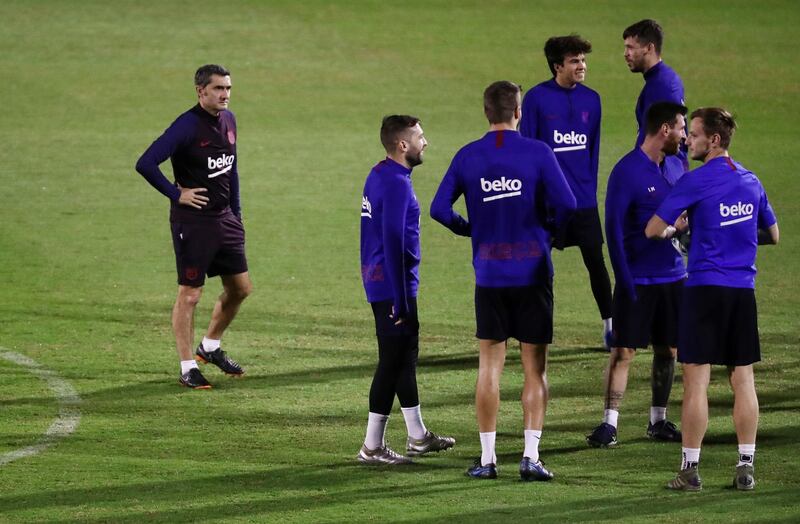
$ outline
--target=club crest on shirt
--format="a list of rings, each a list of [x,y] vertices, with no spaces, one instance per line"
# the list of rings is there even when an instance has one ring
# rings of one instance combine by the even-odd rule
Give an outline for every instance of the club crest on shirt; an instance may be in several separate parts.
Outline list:
[[[236,140],[235,132],[232,130],[228,130],[227,132],[227,136],[228,140],[231,145],[235,144]]]

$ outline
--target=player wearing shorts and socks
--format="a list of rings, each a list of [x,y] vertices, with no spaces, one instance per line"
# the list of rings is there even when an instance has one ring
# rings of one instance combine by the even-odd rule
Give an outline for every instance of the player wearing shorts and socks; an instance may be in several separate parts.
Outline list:
[[[752,490],[755,486],[753,465],[759,410],[754,381],[753,364],[761,359],[754,288],[756,273],[755,261],[759,239],[764,243],[777,244],[779,239],[777,219],[759,179],[729,156],[728,149],[736,124],[730,113],[721,108],[709,107],[695,110],[691,115],[687,143],[691,159],[703,161],[702,166],[688,173],[680,180],[649,221],[645,233],[650,238],[662,238],[669,235],[669,227],[686,209],[692,234],[688,257],[688,278],[685,284],[679,323],[678,360],[683,366],[684,397],[682,411],[682,462],[679,474],[666,485],[673,490],[696,491],[703,488],[698,470],[702,441],[708,425],[708,387],[712,365],[726,365],[734,398],[733,417],[739,449],[733,484],[737,490]]]
[[[604,393],[605,409],[603,420],[586,439],[589,445],[603,448],[616,445],[619,411],[626,388],[630,365],[638,348],[653,346],[650,419],[647,435],[655,440],[680,441],[681,436],[675,425],[666,418],[667,405],[672,386],[678,333],[678,313],[686,270],[681,256],[669,242],[659,242],[647,239],[644,234],[645,224],[684,172],[682,161],[675,156],[685,134],[685,106],[668,102],[659,102],[651,106],[647,116],[647,134],[643,144],[626,155],[616,164],[609,177],[606,199],[606,235],[616,282],[614,294],[614,326],[611,351],[605,375]],[[679,226],[685,228],[681,219]]]
[[[484,111],[491,128],[484,137],[463,147],[455,156],[437,191],[431,206],[431,216],[457,234],[471,237],[476,281],[475,294],[476,333],[480,350],[478,377],[476,387],[476,410],[482,454],[466,472],[471,478],[488,479],[497,478],[497,460],[495,450],[496,424],[499,401],[499,385],[509,338],[516,338],[520,343],[525,382],[522,393],[524,449],[519,471],[522,479],[546,481],[554,477],[539,459],[539,442],[541,438],[548,396],[546,372],[548,344],[552,343],[552,320],[553,304],[550,244],[551,233],[546,228],[549,207],[557,227],[563,226],[575,208],[575,199],[551,149],[543,142],[522,137],[516,129],[521,116],[520,86],[506,81],[492,83],[484,92]],[[453,210],[453,203],[463,195],[466,204],[468,220]]]
[[[209,389],[211,385],[200,372],[196,362],[212,363],[230,376],[241,376],[245,371],[220,348],[222,335],[235,317],[242,303],[252,290],[244,248],[245,238],[240,205],[236,142],[237,138],[236,120],[232,112],[227,109],[231,92],[231,80],[229,71],[220,65],[211,64],[200,67],[194,75],[198,104],[178,117],[160,137],[145,151],[136,164],[136,169],[146,180],[171,201],[170,222],[178,276],[178,292],[172,314],[172,323],[181,369],[180,384],[195,389]],[[206,334],[193,356],[194,312],[201,297],[206,276],[218,276],[222,279],[223,291],[215,304]],[[159,169],[159,165],[170,158],[176,183],[171,183]]]

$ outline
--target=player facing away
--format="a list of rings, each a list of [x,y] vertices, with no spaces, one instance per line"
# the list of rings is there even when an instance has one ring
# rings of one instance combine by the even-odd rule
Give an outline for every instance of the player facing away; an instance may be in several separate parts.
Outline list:
[[[196,361],[214,364],[227,374],[240,377],[245,371],[221,349],[220,342],[224,332],[236,315],[242,303],[252,290],[244,248],[244,230],[241,216],[236,151],[237,134],[235,117],[228,109],[232,85],[229,71],[222,66],[210,64],[200,67],[195,74],[195,86],[198,99],[197,105],[180,115],[142,155],[136,165],[136,170],[155,188],[170,199],[170,221],[178,275],[178,291],[172,314],[172,323],[181,369],[180,384],[191,388],[206,389],[212,387],[199,370]],[[223,291],[216,301],[207,331],[193,358],[194,312],[201,297],[206,276],[220,275]],[[171,183],[159,169],[159,165],[170,158],[176,183]]]
[[[495,444],[500,382],[509,338],[516,338],[520,343],[521,359],[525,377],[522,398],[525,447],[519,469],[522,480],[548,481],[554,477],[539,460],[539,449],[548,398],[546,371],[548,344],[552,342],[552,324],[553,304],[552,281],[553,271],[550,256],[550,232],[546,228],[548,207],[557,227],[563,226],[575,208],[575,199],[551,149],[543,142],[522,137],[516,130],[521,116],[520,86],[506,81],[498,81],[487,87],[484,93],[484,111],[489,123],[489,131],[482,138],[463,147],[455,156],[438,189],[431,206],[431,216],[457,234],[471,237],[476,284],[475,290],[476,336],[479,340],[479,364],[475,400],[482,454],[466,472],[471,478],[492,479],[497,477]],[[464,218],[453,210],[453,203],[463,195],[468,217]]]
[[[637,133],[636,146],[641,145],[644,140],[646,132],[646,119],[647,111],[654,102],[666,101],[684,105],[684,88],[682,80],[674,70],[662,61],[661,54],[664,37],[663,28],[653,19],[644,19],[626,28],[623,33],[624,47],[624,57],[629,69],[633,73],[642,73],[645,83],[641,91],[636,104],[635,113],[638,129]],[[685,156],[685,147],[678,155],[685,163],[685,167],[688,171],[688,162]]]
[[[603,322],[603,345],[608,349],[612,325],[612,298],[610,281],[603,257],[603,238],[597,204],[597,191],[601,114],[601,105],[598,93],[584,85],[586,70],[586,55],[591,52],[591,44],[577,35],[551,37],[545,44],[544,53],[553,78],[530,89],[523,99],[520,132],[523,136],[540,140],[548,144],[555,154],[561,169],[576,199],[577,208],[566,227],[556,232],[552,246],[561,249],[571,246],[579,246],[584,264],[588,272],[592,292]]]
[[[755,485],[753,465],[759,410],[754,381],[753,363],[761,360],[755,296],[756,257],[758,244],[777,244],[779,239],[777,219],[761,183],[755,175],[729,156],[728,149],[736,124],[730,113],[721,108],[709,107],[692,111],[687,143],[691,159],[703,161],[703,165],[685,174],[646,225],[646,235],[651,238],[662,238],[676,219],[686,210],[693,237],[688,253],[688,278],[685,285],[681,308],[678,348],[678,359],[683,365],[684,396],[682,410],[682,464],[679,474],[666,485],[669,489],[691,491],[703,489],[698,469],[702,441],[708,425],[708,389],[711,365],[726,365],[734,396],[733,419],[737,437],[739,458],[732,485],[738,490],[752,490]]]
[[[419,346],[419,325],[416,300],[419,280],[420,246],[419,238],[420,210],[411,180],[412,168],[421,164],[427,143],[418,118],[406,115],[390,115],[383,119],[379,136],[388,156],[373,167],[366,179],[361,206],[361,267],[363,284],[374,315],[378,345],[378,362],[369,393],[369,413],[365,440],[357,456],[358,461],[367,464],[404,464],[412,462],[409,457],[450,448],[455,444],[455,438],[439,436],[427,430],[421,414],[416,375]],[[406,455],[399,454],[388,446],[384,435],[395,396],[399,400],[408,431]]]
[[[608,179],[605,208],[606,236],[615,277],[613,346],[605,373],[604,392],[605,409],[602,423],[587,437],[587,443],[594,447],[609,447],[617,444],[618,415],[626,388],[630,366],[637,349],[653,345],[650,421],[647,430],[648,437],[658,440],[679,442],[682,436],[673,423],[666,419],[667,406],[672,386],[678,336],[678,313],[686,269],[681,254],[668,242],[658,242],[645,238],[644,226],[684,172],[682,161],[675,156],[685,135],[686,106],[668,102],[659,102],[650,106],[646,120],[646,134],[644,142],[627,154],[615,165]],[[685,228],[682,218],[677,224]]]

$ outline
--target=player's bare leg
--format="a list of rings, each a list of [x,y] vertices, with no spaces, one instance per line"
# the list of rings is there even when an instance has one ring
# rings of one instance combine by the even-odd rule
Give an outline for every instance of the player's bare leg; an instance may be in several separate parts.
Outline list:
[[[244,272],[236,275],[221,275],[223,290],[215,304],[206,335],[210,339],[220,340],[224,332],[235,317],[242,303],[252,292],[252,284],[248,272]]]
[[[547,344],[535,344],[521,343],[521,359],[525,378],[521,401],[522,400],[524,428],[528,430],[542,430],[549,396],[546,373],[547,357]]]
[[[633,348],[612,347],[609,356],[609,360],[605,370],[604,383],[604,411],[603,422],[592,431],[586,438],[587,444],[593,447],[603,448],[612,447],[617,444],[617,424],[619,411],[627,386],[630,366],[636,352]]]
[[[179,358],[182,361],[192,360],[194,318],[194,314],[196,307],[200,300],[202,294],[203,288],[183,285],[179,285],[177,297],[173,308],[172,317],[172,326],[176,341],[176,347]]]
[[[753,490],[756,483],[754,477],[754,457],[756,449],[756,438],[759,415],[759,406],[755,387],[753,369],[752,365],[745,366],[732,366],[728,368],[730,382],[734,393],[734,403],[733,416],[734,424],[737,435],[739,460],[737,464],[733,484],[736,489],[743,490]]]
[[[684,448],[700,449],[708,424],[708,407],[707,390],[710,378],[710,364],[683,364],[683,373],[684,395],[681,420],[682,432],[682,444]]]
[[[506,342],[487,340],[480,339],[479,343],[480,349],[479,366],[475,399],[477,420],[480,432],[496,432],[496,422],[500,399],[499,392],[500,378],[503,370],[506,353]]]

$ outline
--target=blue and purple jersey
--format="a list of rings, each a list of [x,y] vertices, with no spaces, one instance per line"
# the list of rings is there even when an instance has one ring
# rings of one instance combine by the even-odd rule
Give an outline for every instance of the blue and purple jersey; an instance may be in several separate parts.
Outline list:
[[[777,219],[759,179],[751,172],[725,155],[713,159],[682,177],[654,214],[669,224],[673,223],[683,210],[687,210],[692,237],[688,258],[688,279],[685,286],[709,285],[742,288],[755,288],[758,229],[767,229],[776,223]]]
[[[438,189],[431,206],[431,216],[457,234],[472,237],[473,261],[477,285],[484,287],[514,287],[546,283],[554,275],[550,255],[551,232],[546,229],[548,209],[553,213],[556,228],[563,227],[576,206],[575,199],[551,149],[544,142],[525,138],[515,131],[491,131],[482,138],[463,147],[455,156]],[[465,199],[468,221],[453,210],[453,204],[463,194]]]
[[[581,84],[577,84],[572,88],[564,88],[552,79],[539,84],[528,91],[523,99],[520,132],[522,136],[543,141],[553,150],[560,167],[575,197],[579,209],[597,207],[597,191],[601,114],[600,98],[597,92]]]
[[[629,296],[635,296],[635,285],[650,285],[674,282],[686,278],[686,269],[681,256],[669,241],[649,240],[644,233],[646,224],[684,173],[683,165],[680,159],[673,155],[665,157],[660,166],[653,161],[637,146],[617,163],[609,176],[605,204],[605,225],[608,248],[617,286],[626,291]]]
[[[388,158],[374,165],[366,180],[361,205],[361,240],[360,247],[362,280],[369,303],[392,299],[397,317],[405,317],[409,310],[408,297],[416,297],[419,280],[418,269],[420,261],[420,210],[411,181],[411,170]]]
[[[636,104],[635,113],[638,129],[635,147],[639,146],[643,143],[646,133],[646,119],[647,111],[651,105],[657,102],[670,102],[685,105],[684,87],[680,76],[670,67],[661,60],[643,74],[645,82]],[[688,159],[686,165],[688,170]]]
[[[178,117],[165,131],[142,155],[136,165],[136,169],[152,185],[171,200],[171,217],[185,219],[206,216],[220,216],[230,208],[237,217],[241,215],[239,192],[239,183],[236,156],[236,121],[232,112],[223,109],[217,116],[211,115],[198,104]],[[178,185],[185,188],[204,188],[208,190],[202,194],[210,199],[200,210],[179,204],[180,191]],[[158,166],[168,158],[171,160],[175,182],[171,183],[160,170]]]

